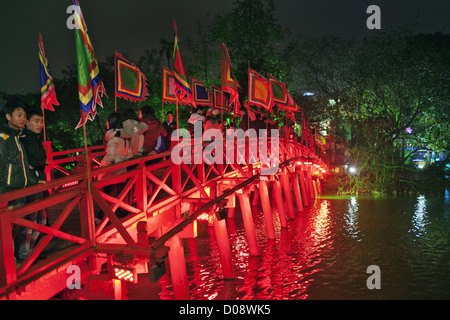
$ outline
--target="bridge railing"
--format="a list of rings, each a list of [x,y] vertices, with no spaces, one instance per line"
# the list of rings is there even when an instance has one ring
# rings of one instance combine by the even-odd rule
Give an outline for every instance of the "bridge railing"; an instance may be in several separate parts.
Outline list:
[[[104,167],[98,167],[99,157],[105,151],[99,147],[93,147],[89,149],[90,174],[87,178],[87,171],[83,162],[84,154],[80,156],[84,149],[71,150],[52,154],[50,159],[51,169],[61,170],[62,164],[77,161],[76,170],[64,172],[65,177],[50,179],[47,183],[29,187],[0,195],[0,297],[11,294],[18,288],[38,279],[55,268],[77,257],[81,257],[101,251],[109,245],[118,244],[133,248],[140,247],[135,225],[140,221],[147,221],[147,233],[158,237],[168,230],[185,212],[214,199],[217,195],[218,183],[243,177],[249,177],[262,167],[259,161],[250,161],[255,155],[244,151],[245,162],[236,164],[237,151],[234,159],[227,158],[226,145],[223,150],[223,163],[195,161],[199,147],[204,153],[207,143],[200,147],[189,142],[191,146],[190,162],[177,164],[172,161],[170,151],[157,155],[128,160],[122,163]],[[26,228],[42,234],[33,249],[24,261],[16,265],[14,257],[14,236],[19,228]],[[302,154],[309,157],[316,156],[299,143],[280,139],[279,150],[280,160],[292,158]],[[44,209],[53,218],[46,226],[27,220],[27,215]],[[43,198],[16,208],[8,207],[9,202],[37,193],[45,193]],[[248,141],[243,148],[250,151],[249,145],[254,141]],[[240,148],[234,144],[235,151]],[[273,152],[269,146],[268,153]],[[52,239],[55,244],[51,247]],[[119,186],[117,190],[112,189]]]

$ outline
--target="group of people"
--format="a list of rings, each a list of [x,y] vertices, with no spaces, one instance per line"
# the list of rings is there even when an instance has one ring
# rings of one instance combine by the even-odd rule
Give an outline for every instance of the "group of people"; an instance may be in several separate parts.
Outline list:
[[[45,166],[47,161],[46,154],[40,135],[43,128],[43,116],[41,110],[31,108],[26,104],[20,101],[10,101],[4,107],[4,111],[7,122],[0,126],[0,194],[16,190],[41,183],[46,183],[45,172]],[[15,234],[15,255],[16,263],[19,263],[25,259],[31,251],[40,233],[28,228],[21,227]],[[9,209],[17,208],[38,199],[43,197],[43,192],[42,192],[9,201],[7,205]],[[48,222],[45,210],[41,210],[23,217],[27,220],[44,225]]]
[[[269,137],[272,129],[280,129],[280,138],[287,139],[296,140],[298,137],[295,131],[295,124],[292,120],[280,127],[279,120],[271,120],[265,115],[261,113],[253,113],[252,111],[248,111],[244,108],[240,108],[238,117],[233,118],[233,120],[230,124],[228,129],[242,129],[245,131],[249,129],[253,129],[257,132],[261,129],[267,129]],[[207,130],[213,128],[218,129],[222,131],[222,124],[215,118],[219,111],[215,109],[208,109],[205,117],[201,108],[197,108],[191,115],[188,121],[188,130],[192,138],[194,135],[194,129],[196,121],[201,121],[201,125],[202,133]],[[240,118],[241,120],[238,126],[235,123],[236,118]]]
[[[146,105],[139,110],[139,116],[137,117],[135,111],[130,108],[125,110],[122,114],[116,112],[109,115],[107,121],[107,131],[105,135],[106,151],[105,157],[102,159],[101,166],[106,166],[123,162],[128,159],[142,156],[153,155],[163,152],[170,149],[170,136],[176,125],[173,120],[173,115],[170,110],[167,114],[167,120],[163,124],[157,119],[153,107]]]
[[[201,133],[209,129],[215,129],[222,130],[221,124],[216,118],[218,111],[217,109],[208,109],[206,113],[206,118],[203,114],[203,108],[197,108],[196,112],[193,112],[188,120],[188,130],[192,138],[194,135],[194,130],[196,122],[200,121],[202,131]]]

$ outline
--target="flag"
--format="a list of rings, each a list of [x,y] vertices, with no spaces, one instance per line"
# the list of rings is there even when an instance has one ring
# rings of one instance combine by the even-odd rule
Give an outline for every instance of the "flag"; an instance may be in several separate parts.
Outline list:
[[[125,99],[129,99],[134,102],[139,101],[145,100],[148,95],[147,86],[147,80],[145,76],[136,65],[132,63],[126,59],[119,53],[115,52],[115,93],[116,97],[120,97]]]
[[[288,99],[288,94],[285,83],[282,83],[269,74],[268,75],[268,79],[270,82],[272,87],[273,97],[273,105],[279,105],[279,104],[283,105],[287,105]]]
[[[96,105],[103,107],[101,102],[100,95],[106,94],[98,65],[90,39],[87,33],[87,29],[82,12],[77,0],[73,1],[75,10],[74,14],[75,28],[75,43],[77,60],[78,76],[78,83],[81,118],[76,128],[78,128],[84,125],[88,119],[92,121],[95,117],[97,113]]]
[[[175,78],[173,72],[168,69],[167,67],[163,67],[163,94],[162,99],[164,103],[169,103],[176,102],[175,89]]]
[[[299,111],[299,108],[289,93],[284,83],[282,83],[269,74],[268,75],[268,79],[271,84],[272,88],[273,98],[272,106],[277,105],[281,109],[287,111]]]
[[[39,55],[41,91],[41,108],[44,109],[44,108],[53,111],[55,111],[52,105],[60,106],[57,100],[56,93],[47,58],[46,59],[42,38],[40,31],[39,33],[39,38],[38,43],[39,51]]]
[[[212,103],[210,93],[204,82],[201,81],[193,77],[192,76],[191,82],[191,86],[193,94],[193,98],[196,105],[208,106],[212,106]]]
[[[179,46],[179,40],[177,34],[177,29],[176,24],[174,19],[174,46],[173,55],[174,65],[175,87],[175,96],[179,103],[183,104],[196,106],[192,96],[192,92],[189,84],[187,80],[187,75],[184,63],[182,58],[181,53]]]
[[[239,96],[238,91],[238,87],[240,87],[233,73],[231,68],[231,64],[229,56],[228,51],[224,43],[222,43],[222,50],[221,73],[221,81],[222,91],[230,93],[230,104],[234,104],[234,112],[236,115],[240,107]]]
[[[211,85],[212,97],[213,108],[218,109],[222,109],[228,112],[229,110],[229,98],[225,92],[221,92],[221,90],[213,85]],[[223,107],[222,105],[223,102]]]
[[[254,105],[263,107],[271,112],[272,112],[272,103],[273,99],[272,88],[270,81],[260,75],[255,71],[248,67],[249,78],[248,79],[248,101],[249,105]]]
[[[315,132],[315,141],[318,147],[323,150],[327,149],[327,142],[325,138],[319,131],[318,127],[316,125]]]

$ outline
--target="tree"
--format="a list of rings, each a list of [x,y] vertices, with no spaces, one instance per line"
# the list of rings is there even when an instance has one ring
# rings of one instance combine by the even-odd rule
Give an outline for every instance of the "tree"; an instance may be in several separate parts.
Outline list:
[[[279,25],[274,16],[275,8],[273,0],[237,0],[235,6],[232,11],[221,15],[217,15],[211,26],[211,38],[219,43],[224,42],[228,49],[231,60],[237,67],[233,70],[242,88],[243,92],[247,92],[248,65],[262,74],[269,72],[276,76],[282,75],[285,69],[280,54],[280,45],[289,29],[284,29]]]

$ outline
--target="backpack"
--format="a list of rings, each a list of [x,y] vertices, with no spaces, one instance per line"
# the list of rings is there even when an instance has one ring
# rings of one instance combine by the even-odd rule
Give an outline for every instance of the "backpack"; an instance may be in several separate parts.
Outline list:
[[[157,140],[157,142],[153,150],[154,151],[158,154],[163,152],[166,151],[165,145],[162,134],[160,134]]]

